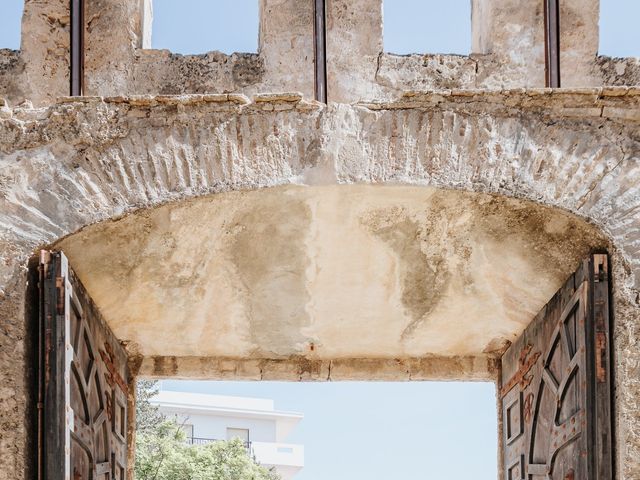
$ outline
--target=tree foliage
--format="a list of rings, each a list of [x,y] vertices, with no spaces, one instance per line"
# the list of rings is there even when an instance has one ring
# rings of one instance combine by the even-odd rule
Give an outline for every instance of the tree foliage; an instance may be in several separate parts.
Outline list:
[[[159,393],[158,381],[140,380],[137,382],[136,395],[136,431],[138,435],[154,431],[165,419],[163,415],[159,411],[158,407],[150,403],[150,399]]]
[[[138,381],[136,412],[136,457],[135,472],[137,480],[280,480],[279,475],[257,464],[249,455],[242,441],[238,439],[230,441],[218,441],[203,445],[191,445],[186,442],[186,436],[180,425],[173,419],[165,417],[148,400],[158,392],[157,382]]]

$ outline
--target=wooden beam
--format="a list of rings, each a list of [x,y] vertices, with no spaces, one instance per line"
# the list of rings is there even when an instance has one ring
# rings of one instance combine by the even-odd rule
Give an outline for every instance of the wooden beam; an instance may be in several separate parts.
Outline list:
[[[555,88],[560,88],[561,84],[560,79],[560,17],[559,4],[560,0],[544,0],[545,45],[545,83],[546,87]]]

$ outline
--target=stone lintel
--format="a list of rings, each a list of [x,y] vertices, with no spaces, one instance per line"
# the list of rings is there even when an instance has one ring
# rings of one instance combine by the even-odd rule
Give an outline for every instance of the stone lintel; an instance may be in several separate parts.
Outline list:
[[[474,381],[494,381],[497,377],[496,360],[490,356],[466,357],[430,357],[389,359],[385,358],[366,358],[316,359],[300,356],[285,358],[263,358],[259,359],[243,358],[199,357],[164,357],[155,356],[144,358],[138,372],[139,377],[154,379],[170,378],[174,379],[254,381],[449,381],[457,380]]]

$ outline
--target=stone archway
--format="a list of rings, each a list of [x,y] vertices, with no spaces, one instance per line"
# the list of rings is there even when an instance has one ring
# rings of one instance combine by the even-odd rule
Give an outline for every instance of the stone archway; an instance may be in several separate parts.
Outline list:
[[[408,97],[394,104],[320,107],[303,101],[296,95],[261,96],[253,103],[238,95],[112,99],[86,99],[82,102],[60,103],[44,110],[3,108],[0,135],[4,149],[0,163],[4,180],[1,216],[3,234],[0,285],[4,295],[1,313],[5,327],[0,366],[10,378],[5,387],[8,397],[22,398],[27,390],[25,384],[24,265],[36,246],[50,244],[89,225],[118,218],[138,209],[211,194],[292,185],[326,188],[337,185],[367,184],[421,186],[468,191],[466,195],[499,194],[516,209],[528,199],[536,202],[527,215],[544,206],[553,207],[556,219],[570,212],[587,221],[574,223],[589,240],[574,246],[577,251],[605,241],[615,250],[614,264],[618,398],[617,402],[618,440],[621,463],[632,465],[638,432],[625,426],[637,424],[636,401],[639,395],[632,376],[638,357],[634,336],[638,316],[637,293],[640,264],[638,252],[638,133],[634,91],[597,89],[552,94],[543,91],[486,93],[452,92]],[[24,403],[16,399],[0,412],[10,433],[2,437],[18,451],[25,442]],[[481,376],[484,367],[471,364],[468,370]],[[595,225],[590,238],[588,222]],[[17,454],[16,465],[24,460]]]
[[[29,251],[38,244],[51,243],[85,226],[142,208],[212,193],[285,185],[382,184],[423,185],[524,198],[573,213],[600,227],[618,245],[634,273],[640,268],[636,247],[638,196],[638,125],[634,116],[637,91],[621,88],[570,91],[552,94],[543,90],[492,92],[446,92],[409,96],[393,104],[321,106],[303,101],[298,94],[258,95],[253,103],[241,95],[207,95],[176,97],[86,98],[79,102],[60,103],[45,109],[47,115],[19,108],[8,110],[0,129],[4,190],[2,217],[8,249]],[[5,280],[22,255],[1,271]]]
[[[127,346],[137,374],[149,377],[314,380],[499,380],[501,354],[513,343],[587,253],[610,245],[597,228],[564,211],[498,195],[406,186],[339,185],[335,186],[285,186],[249,191],[221,193],[140,210],[122,218],[91,225],[53,245],[65,253],[115,336]]]

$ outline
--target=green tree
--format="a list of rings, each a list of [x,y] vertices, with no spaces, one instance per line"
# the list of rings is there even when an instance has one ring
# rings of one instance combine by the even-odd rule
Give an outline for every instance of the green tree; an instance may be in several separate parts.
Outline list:
[[[158,382],[149,380],[138,380],[136,390],[136,432],[139,434],[153,431],[162,421],[166,420],[159,410],[158,407],[150,403],[150,399],[159,392]]]
[[[189,445],[186,441],[186,436],[180,425],[173,419],[164,417],[148,400],[158,392],[157,382],[139,381],[137,388],[136,419],[137,428],[136,437],[136,460],[135,471],[137,480],[280,480],[279,474],[257,464],[249,455],[243,443],[239,440],[213,442],[205,445]]]

